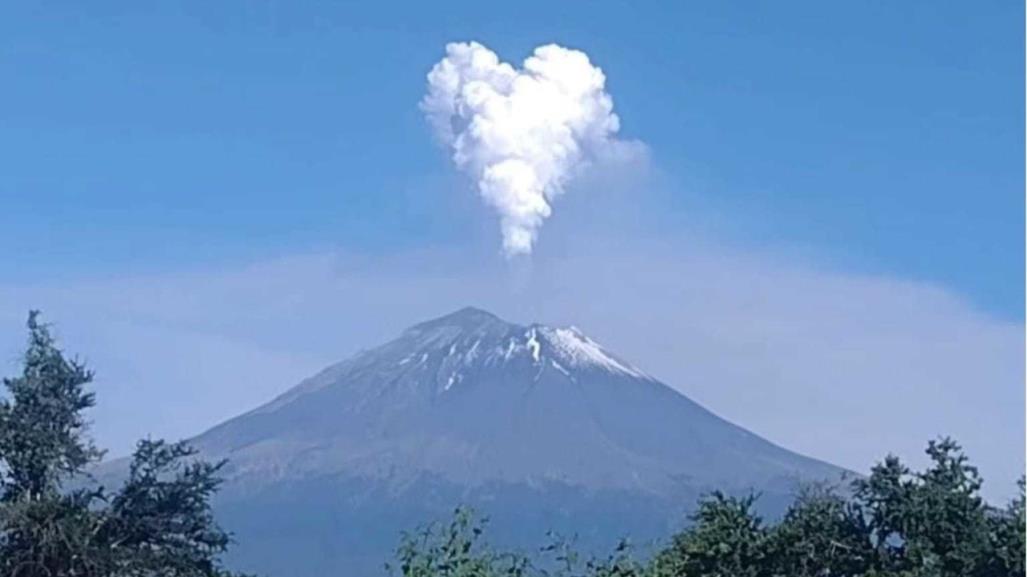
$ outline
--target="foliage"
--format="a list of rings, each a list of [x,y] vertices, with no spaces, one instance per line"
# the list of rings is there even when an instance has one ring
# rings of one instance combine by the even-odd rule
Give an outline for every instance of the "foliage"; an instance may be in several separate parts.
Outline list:
[[[872,469],[869,476],[854,481],[844,496],[832,487],[817,485],[804,488],[779,522],[767,526],[754,511],[756,495],[738,497],[715,492],[700,501],[689,525],[648,561],[635,560],[625,542],[606,559],[583,559],[564,543],[543,549],[557,557],[557,572],[541,570],[544,565],[517,557],[516,573],[496,571],[494,560],[504,558],[481,543],[481,526],[469,524],[466,510],[461,512],[446,539],[405,540],[400,550],[400,560],[454,558],[448,551],[463,551],[458,563],[418,563],[416,571],[401,573],[419,577],[446,576],[537,575],[541,577],[1012,577],[1025,575],[1025,512],[1024,479],[1020,480],[1020,495],[1001,511],[987,506],[979,495],[982,480],[954,440],[942,439],[928,443],[927,453],[932,464],[922,472],[913,472],[891,455]],[[458,538],[451,535],[469,534],[472,539]]]
[[[87,468],[103,455],[88,439],[83,411],[95,405],[94,395],[85,389],[94,375],[78,361],[64,358],[49,330],[33,311],[28,320],[29,340],[20,377],[3,380],[8,393],[0,405],[0,577],[207,577],[227,575],[217,560],[229,543],[228,535],[218,527],[211,513],[210,499],[217,488],[220,464],[211,464],[195,459],[194,451],[185,445],[146,440],[139,443],[131,462],[129,477],[120,490],[112,494],[101,488],[84,489]]]
[[[485,520],[477,518],[468,509],[457,509],[451,522],[446,525],[431,525],[413,534],[405,534],[397,551],[397,565],[387,565],[390,573],[398,573],[404,577],[525,577],[529,569],[527,558],[513,553],[497,553],[488,548],[481,540]]]
[[[21,377],[2,380],[10,398],[0,401],[0,455],[3,459],[6,474],[2,478],[3,493],[0,497],[4,502],[27,501],[53,497],[60,490],[62,479],[79,471],[102,455],[83,434],[86,425],[82,412],[95,404],[95,396],[84,388],[93,378],[92,373],[75,360],[67,360],[54,345],[54,341],[47,327],[38,322],[38,313],[33,311],[28,318],[29,341],[23,360],[23,371]]]
[[[994,528],[1007,522],[1008,515],[988,509],[979,494],[982,480],[954,440],[946,438],[930,442],[926,451],[933,464],[923,472],[912,473],[894,457],[889,457],[873,469],[870,476],[855,482],[857,506],[868,521],[868,538],[875,550],[874,569],[898,574],[952,576],[979,576],[1002,575],[1000,549],[1008,545],[1001,540],[1015,538],[1013,534],[999,535]],[[1022,526],[1015,533],[1022,533]]]
[[[728,496],[720,492],[714,492],[708,497],[700,501],[697,512],[691,517],[694,524],[691,530],[682,532],[674,537],[669,548],[659,555],[657,560],[661,573],[671,575],[693,575],[697,577],[762,577],[769,574],[769,567],[765,561],[767,532],[761,520],[752,510],[757,498],[752,495],[741,498]]]
[[[1020,492],[1003,513],[990,516],[992,545],[995,552],[996,570],[999,574],[1008,575],[1024,575],[1027,556],[1027,548],[1024,529],[1027,524],[1027,516],[1025,516],[1025,480],[1022,476],[1018,483]]]
[[[773,574],[778,576],[801,577],[816,577],[824,575],[858,575],[866,570],[873,555],[873,550],[867,538],[867,524],[854,506],[838,495],[829,486],[815,485],[803,489],[780,523],[771,531],[767,546],[767,558],[771,561]]]

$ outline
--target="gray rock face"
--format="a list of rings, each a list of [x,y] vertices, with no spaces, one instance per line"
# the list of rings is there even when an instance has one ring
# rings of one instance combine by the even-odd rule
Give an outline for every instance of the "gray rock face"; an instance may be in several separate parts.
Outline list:
[[[574,328],[512,325],[482,310],[468,308],[409,328],[397,339],[325,369],[264,406],[211,429],[193,441],[207,456],[228,458],[227,483],[218,505],[227,525],[237,534],[236,564],[263,573],[306,575],[379,569],[401,530],[444,516],[458,503],[472,504],[492,516],[499,540],[538,544],[548,528],[572,532],[600,544],[630,533],[643,540],[660,535],[679,525],[699,494],[716,488],[733,492],[762,491],[767,508],[780,508],[799,482],[839,479],[843,470],[786,450],[720,418],[606,350]]]

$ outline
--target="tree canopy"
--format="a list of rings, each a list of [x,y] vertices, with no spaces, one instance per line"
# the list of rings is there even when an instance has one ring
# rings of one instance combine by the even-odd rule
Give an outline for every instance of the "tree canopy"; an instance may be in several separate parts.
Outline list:
[[[624,543],[605,559],[586,558],[558,547],[545,547],[546,552],[559,551],[555,563],[542,557],[498,553],[483,542],[483,529],[465,509],[458,512],[455,522],[447,526],[438,525],[403,539],[393,572],[404,577],[519,577],[523,576],[556,577],[1024,577],[1025,542],[1024,481],[1020,479],[1020,495],[1002,510],[988,506],[979,495],[981,479],[956,442],[946,438],[930,442],[926,451],[932,462],[924,471],[913,472],[891,455],[875,466],[867,477],[854,480],[851,487],[810,486],[803,489],[778,523],[765,523],[755,512],[756,495],[732,496],[715,491],[701,500],[688,525],[648,560],[637,560]]]
[[[88,483],[88,468],[103,456],[88,437],[84,412],[95,404],[95,396],[85,389],[94,376],[82,363],[65,357],[46,326],[35,311],[28,316],[29,338],[19,377],[3,379],[6,394],[0,404],[0,577],[208,577],[228,575],[218,560],[229,544],[229,535],[218,526],[211,512],[210,499],[219,486],[218,472],[222,465],[195,459],[194,451],[184,444],[152,440],[140,440],[129,467],[128,478],[116,492]]]

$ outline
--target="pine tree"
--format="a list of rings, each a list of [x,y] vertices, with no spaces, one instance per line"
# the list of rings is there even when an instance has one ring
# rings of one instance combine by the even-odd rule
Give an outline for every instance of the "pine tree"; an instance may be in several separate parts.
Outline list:
[[[118,492],[110,494],[100,487],[87,488],[87,469],[103,456],[88,437],[84,411],[96,404],[94,394],[85,389],[94,376],[82,363],[64,357],[47,326],[39,322],[38,312],[29,313],[29,338],[20,376],[3,380],[7,395],[0,404],[0,577],[211,577],[227,575],[218,559],[228,546],[229,538],[212,517],[210,499],[219,485],[217,474],[221,466],[196,459],[194,451],[183,444],[167,444],[161,441],[141,441],[135,451],[127,480]]]

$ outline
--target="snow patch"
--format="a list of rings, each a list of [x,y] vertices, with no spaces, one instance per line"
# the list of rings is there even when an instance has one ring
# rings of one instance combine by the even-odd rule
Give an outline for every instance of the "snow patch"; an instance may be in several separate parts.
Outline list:
[[[508,361],[513,355],[516,351],[522,348],[517,342],[515,338],[510,338],[507,345],[505,352],[503,352],[503,356],[504,360]]]
[[[555,369],[566,376],[572,379],[570,372],[561,365],[555,361],[550,359],[550,362],[554,369]]]
[[[477,355],[477,351],[482,340],[478,339],[473,344],[467,353],[464,355],[465,363],[469,364],[475,359]]]
[[[527,347],[531,352],[532,357],[536,364],[540,361],[541,346],[537,338],[536,329],[529,330],[527,334],[528,340],[526,344]]]
[[[605,353],[599,344],[589,338],[574,327],[566,328],[557,328],[541,327],[539,331],[551,346],[556,356],[572,367],[581,367],[590,366],[641,378],[649,378],[646,374],[634,367],[618,360]]]

